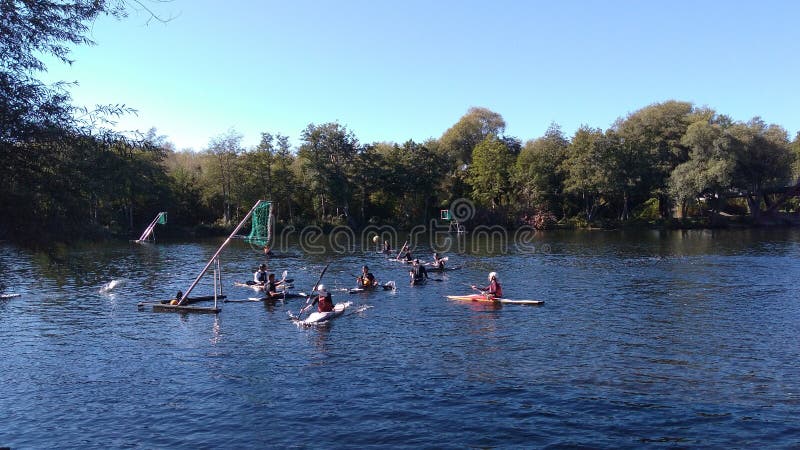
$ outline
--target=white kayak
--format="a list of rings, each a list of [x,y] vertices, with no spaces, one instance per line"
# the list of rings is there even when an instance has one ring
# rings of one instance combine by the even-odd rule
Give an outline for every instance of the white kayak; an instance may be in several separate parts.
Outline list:
[[[0,299],[8,299],[18,297],[22,295],[20,294],[0,294]]]
[[[349,302],[338,303],[334,305],[333,311],[327,312],[313,312],[306,319],[295,321],[299,324],[312,325],[325,323],[343,314],[347,308],[351,306],[353,302]]]

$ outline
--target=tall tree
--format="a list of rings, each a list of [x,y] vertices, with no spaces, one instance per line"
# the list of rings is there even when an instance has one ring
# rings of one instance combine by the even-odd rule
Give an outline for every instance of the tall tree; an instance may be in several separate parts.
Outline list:
[[[326,213],[337,213],[349,218],[349,203],[353,187],[351,181],[353,166],[353,162],[358,150],[358,141],[352,131],[337,123],[328,123],[320,125],[309,124],[302,133],[301,138],[303,142],[299,149],[298,155],[303,161],[303,165],[309,175],[310,186],[317,197],[319,209],[323,220]],[[332,203],[332,207],[328,209],[328,202]]]
[[[486,108],[478,107],[472,107],[457,123],[444,132],[440,140],[440,149],[446,153],[452,160],[457,165],[470,163],[473,150],[478,144],[491,135],[502,137],[506,124],[501,115]]]
[[[754,219],[758,219],[760,214],[760,206],[765,193],[765,189],[773,187],[784,187],[789,182],[791,175],[791,166],[793,159],[786,130],[777,125],[768,125],[757,116],[748,122],[735,124],[728,129],[726,134],[727,142],[735,156],[735,166],[733,172],[732,187],[746,193],[746,197],[751,214]]]
[[[572,138],[567,151],[567,156],[563,162],[561,168],[565,175],[564,184],[565,192],[578,195],[583,205],[583,209],[586,220],[592,222],[601,204],[602,195],[611,191],[610,182],[611,176],[610,171],[609,144],[601,129],[593,129],[584,125],[577,130]]]
[[[718,211],[725,191],[729,188],[735,161],[734,156],[724,144],[722,137],[725,132],[724,124],[701,120],[689,126],[682,140],[682,144],[690,149],[689,159],[685,162],[680,164],[672,171],[668,183],[669,192],[673,195],[680,207],[682,217],[686,217],[687,205],[689,201],[702,197],[711,205],[713,213]]]
[[[243,151],[241,143],[243,136],[234,130],[229,130],[228,132],[211,139],[207,152],[214,157],[215,163],[213,172],[217,182],[223,205],[223,217],[225,224],[229,224],[232,219],[232,209],[234,190],[235,186],[237,189],[241,186],[234,181],[238,179],[239,172],[238,157]]]
[[[566,158],[569,143],[563,134],[558,124],[552,123],[543,137],[527,142],[516,160],[515,173],[515,179],[520,188],[520,194],[529,207],[551,211],[558,205],[558,198],[563,191],[564,174],[562,170],[562,165]]]
[[[657,103],[638,110],[617,123],[614,128],[615,133],[620,139],[623,151],[642,161],[635,167],[642,171],[636,176],[638,180],[632,190],[641,189],[646,194],[659,198],[659,211],[662,217],[668,217],[670,213],[670,203],[666,188],[667,179],[674,168],[688,159],[688,148],[681,144],[681,140],[689,125],[695,120],[696,111],[691,103],[671,100],[661,103]]]
[[[503,197],[510,193],[512,184],[511,175],[514,162],[514,158],[505,142],[494,135],[489,135],[474,148],[472,155],[472,163],[469,168],[467,180],[472,187],[472,195],[479,203],[489,206],[493,211],[501,204]]]

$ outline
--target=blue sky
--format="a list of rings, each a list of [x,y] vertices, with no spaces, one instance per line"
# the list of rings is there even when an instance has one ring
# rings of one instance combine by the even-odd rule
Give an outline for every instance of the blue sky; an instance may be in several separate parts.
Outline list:
[[[487,107],[505,117],[507,134],[526,140],[541,136],[552,121],[560,124],[568,137],[582,124],[606,129],[618,118],[652,103],[675,99],[706,105],[741,121],[757,116],[787,128],[792,139],[800,126],[800,26],[800,2],[788,1],[472,1],[247,1],[175,0],[169,3],[146,3],[161,15],[175,17],[167,23],[148,22],[146,13],[134,13],[121,21],[104,17],[93,24],[90,36],[98,45],[74,48],[72,66],[51,62],[45,80],[78,81],[72,92],[76,105],[125,104],[139,110],[138,115],[121,119],[119,128],[145,130],[155,127],[180,149],[204,150],[210,139],[234,129],[243,134],[245,146],[256,145],[262,132],[289,135],[294,146],[307,124],[337,121],[352,130],[361,142],[416,140],[438,137],[473,106]]]

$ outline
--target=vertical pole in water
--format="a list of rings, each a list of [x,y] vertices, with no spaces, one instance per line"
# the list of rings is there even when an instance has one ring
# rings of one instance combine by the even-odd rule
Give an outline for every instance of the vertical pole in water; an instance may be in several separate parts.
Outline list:
[[[215,260],[214,276],[214,307],[216,310],[217,306],[217,290],[219,270],[220,269],[219,260],[217,257]]]
[[[250,217],[258,206],[264,201],[258,200],[245,217],[238,225],[218,249],[216,252],[207,263],[200,273],[188,289],[184,292],[183,296],[177,304],[181,306],[189,295],[189,293],[193,290],[221,252],[224,248],[233,238],[243,225]]]

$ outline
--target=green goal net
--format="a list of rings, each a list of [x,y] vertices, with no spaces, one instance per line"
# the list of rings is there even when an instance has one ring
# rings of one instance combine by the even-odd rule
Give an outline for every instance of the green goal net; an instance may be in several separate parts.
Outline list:
[[[249,234],[245,240],[251,243],[262,247],[267,245],[270,243],[272,235],[272,218],[271,209],[272,203],[268,201],[262,201],[255,209],[251,217],[251,229]]]

